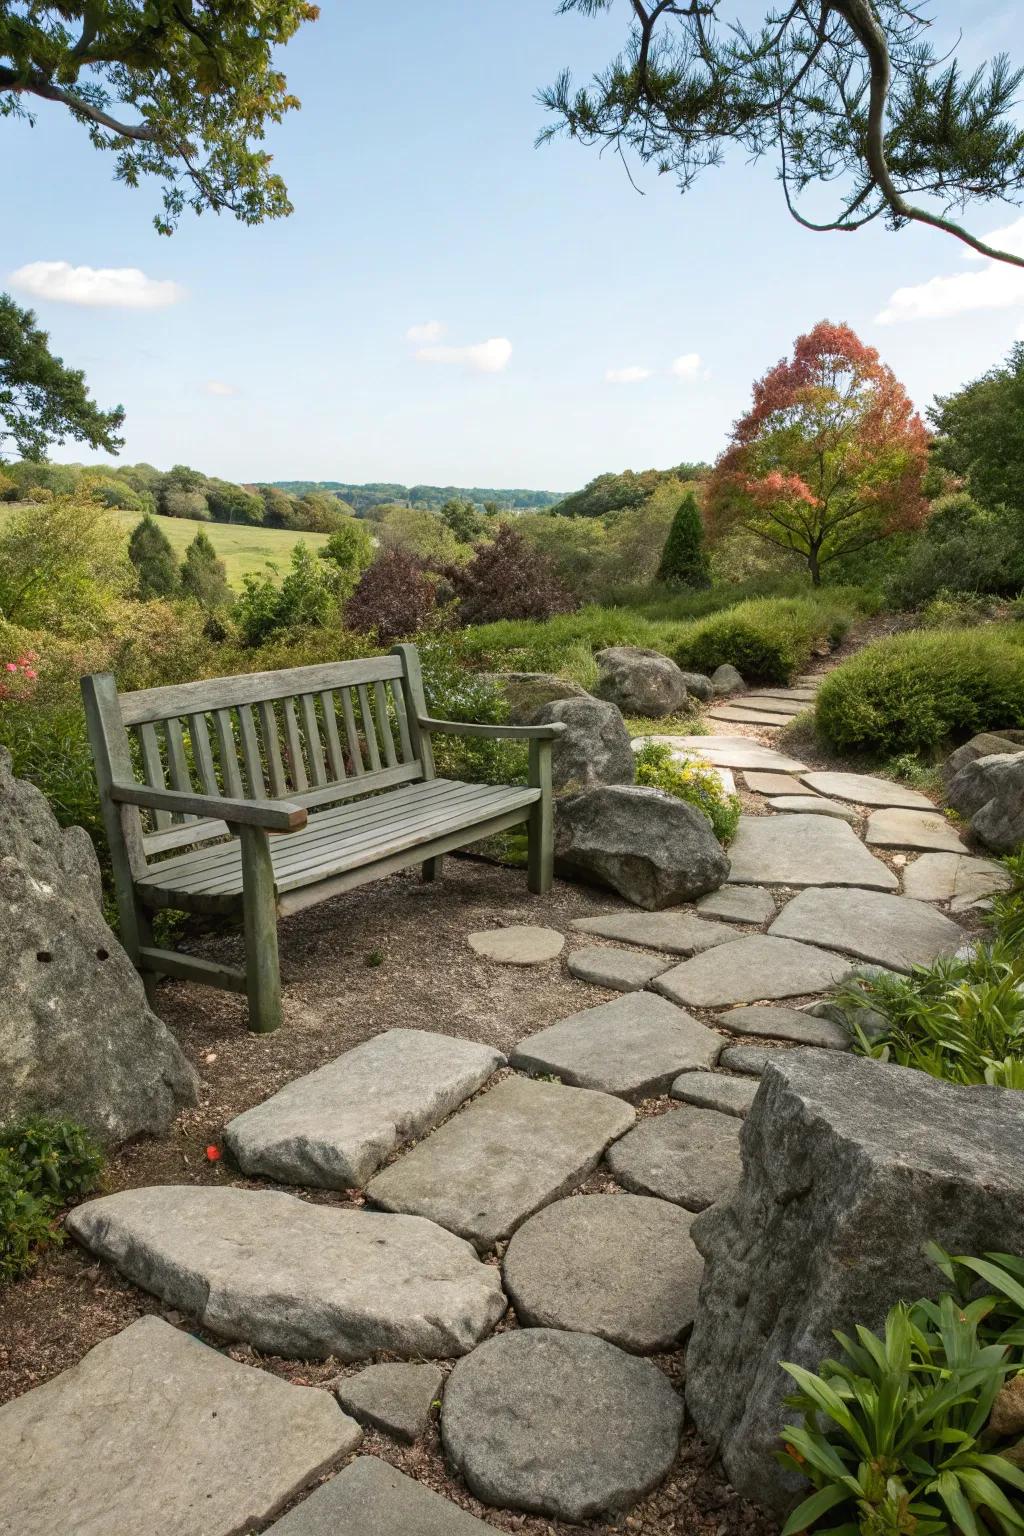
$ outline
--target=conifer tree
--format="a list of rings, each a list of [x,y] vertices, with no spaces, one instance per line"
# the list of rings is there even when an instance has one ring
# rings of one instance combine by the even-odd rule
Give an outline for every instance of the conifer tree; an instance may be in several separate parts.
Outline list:
[[[194,598],[206,609],[215,610],[226,606],[230,597],[224,562],[217,557],[215,549],[207,534],[200,529],[186,549],[181,575],[181,588],[183,593]]]
[[[167,597],[176,591],[179,585],[180,571],[171,544],[152,515],[147,512],[133,529],[129,542],[129,556],[138,573],[138,594],[143,599]]]
[[[694,494],[689,491],[679,506],[668,533],[657,575],[658,580],[670,586],[702,589],[711,586],[710,568],[704,544],[704,531],[700,511]]]

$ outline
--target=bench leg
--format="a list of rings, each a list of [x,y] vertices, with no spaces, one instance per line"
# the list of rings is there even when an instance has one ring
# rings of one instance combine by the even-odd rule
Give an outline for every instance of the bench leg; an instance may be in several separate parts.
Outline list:
[[[443,862],[443,856],[439,855],[422,861],[422,877],[425,882],[432,882],[441,877]]]
[[[541,798],[531,807],[528,825],[528,889],[532,894],[546,895],[552,888],[554,851],[552,783],[551,773],[552,745],[550,741],[531,740],[529,746],[529,785],[541,788]]]
[[[237,829],[241,845],[247,990],[250,1030],[263,1033],[275,1031],[283,1021],[278,948],[276,891],[268,838],[263,829],[241,826]]]

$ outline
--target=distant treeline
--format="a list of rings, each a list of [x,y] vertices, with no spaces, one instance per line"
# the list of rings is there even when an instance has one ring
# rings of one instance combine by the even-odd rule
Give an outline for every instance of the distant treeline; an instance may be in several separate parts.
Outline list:
[[[404,505],[435,511],[453,500],[473,503],[478,509],[494,512],[541,510],[560,502],[564,493],[516,488],[496,488],[420,485],[407,486],[399,483],[373,483],[355,484],[332,481],[289,480],[272,483],[274,487],[292,495],[303,497],[310,493],[327,492],[341,499],[359,516],[364,516],[380,505]]]

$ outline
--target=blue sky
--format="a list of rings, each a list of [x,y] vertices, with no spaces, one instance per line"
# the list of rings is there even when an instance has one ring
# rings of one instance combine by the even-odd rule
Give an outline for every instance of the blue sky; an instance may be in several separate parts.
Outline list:
[[[98,401],[127,408],[125,461],[186,462],[231,479],[387,480],[571,489],[601,471],[714,457],[749,400],[750,384],[819,318],[846,321],[883,353],[921,406],[999,361],[1024,327],[1024,274],[971,259],[950,238],[923,229],[824,236],[801,231],[785,214],[771,165],[734,162],[707,175],[684,199],[669,179],[643,173],[639,197],[617,161],[570,143],[532,148],[545,116],[533,97],[567,63],[580,75],[607,62],[625,34],[627,1],[599,20],[554,16],[554,0],[395,0],[385,7],[326,0],[321,18],[283,52],[289,83],[304,103],[269,140],[297,210],[289,220],[249,230],[224,217],[186,215],[170,240],[152,230],[159,186],[130,191],[113,182],[110,163],[59,108],[41,104],[36,127],[2,122],[0,287],[20,268],[45,261],[103,270],[137,268],[175,302],[135,308],[65,302],[10,285],[38,314],[60,355],[85,370]],[[1014,4],[972,0],[964,56],[981,58],[1013,44]],[[969,216],[979,234],[1015,224],[1017,211],[996,206]],[[81,458],[74,444],[53,457]]]

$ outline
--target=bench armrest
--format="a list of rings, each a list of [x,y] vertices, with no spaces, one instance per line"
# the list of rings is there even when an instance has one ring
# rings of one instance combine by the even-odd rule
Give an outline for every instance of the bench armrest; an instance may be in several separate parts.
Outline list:
[[[308,817],[307,809],[293,802],[260,800],[250,801],[200,795],[144,785],[114,781],[110,786],[110,795],[114,801],[146,808],[221,820],[233,825],[257,827],[272,832],[288,832],[300,829],[306,825]]]
[[[516,740],[554,740],[566,730],[564,722],[530,725],[492,725],[441,720],[422,716],[417,718],[420,728],[430,733],[434,733],[469,737],[500,738]]]

